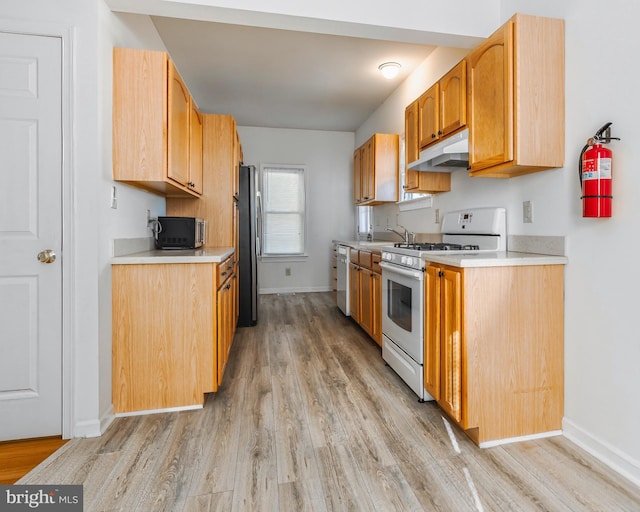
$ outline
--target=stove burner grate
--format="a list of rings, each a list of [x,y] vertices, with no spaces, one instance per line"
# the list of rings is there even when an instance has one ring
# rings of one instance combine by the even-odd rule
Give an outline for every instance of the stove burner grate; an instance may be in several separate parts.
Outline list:
[[[394,247],[422,251],[449,251],[447,250],[456,251],[475,251],[479,250],[479,245],[466,244],[466,245],[450,243],[400,243],[394,243]]]

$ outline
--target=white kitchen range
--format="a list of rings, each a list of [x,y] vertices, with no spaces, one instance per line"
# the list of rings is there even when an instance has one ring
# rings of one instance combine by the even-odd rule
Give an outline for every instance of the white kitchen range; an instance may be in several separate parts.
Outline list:
[[[506,212],[504,208],[493,207],[453,211],[444,215],[441,226],[442,243],[400,243],[382,248],[382,335],[382,357],[416,394],[421,401],[434,400],[424,388],[424,331],[425,327],[424,310],[424,280],[429,254],[470,254],[506,251],[507,240],[506,227]]]

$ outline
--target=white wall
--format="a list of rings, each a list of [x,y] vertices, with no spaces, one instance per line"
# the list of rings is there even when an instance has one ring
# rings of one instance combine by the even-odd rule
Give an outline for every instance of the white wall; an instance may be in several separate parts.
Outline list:
[[[640,483],[640,438],[637,434],[640,417],[637,394],[640,384],[640,338],[637,333],[635,287],[640,281],[640,272],[636,256],[640,247],[637,236],[640,219],[636,196],[640,186],[640,175],[634,167],[640,156],[634,141],[640,131],[633,108],[639,72],[629,64],[629,56],[640,53],[640,44],[635,21],[640,13],[640,6],[623,0],[615,0],[603,6],[594,0],[559,2],[552,0],[534,1],[503,1],[501,24],[516,11],[566,19],[566,151],[564,168],[506,180],[469,178],[464,170],[454,171],[451,192],[434,196],[434,208],[400,213],[395,205],[374,208],[375,222],[383,226],[388,218],[396,218],[409,229],[420,232],[437,232],[433,211],[438,207],[442,212],[472,206],[505,206],[508,210],[508,229],[510,234],[529,235],[560,235],[566,237],[569,261],[566,269],[565,318],[565,434],[635,481]],[[622,137],[622,141],[614,144],[614,217],[610,219],[582,219],[577,167],[578,154],[588,138],[606,121],[613,121],[613,135]],[[399,125],[400,103],[403,109],[417,94],[408,99],[404,83],[357,132],[356,141],[364,140],[371,131],[405,130]],[[525,199],[534,203],[534,223],[522,223],[522,203]],[[449,65],[454,65],[458,58],[451,54]]]
[[[330,273],[330,249],[332,239],[354,239],[354,221],[352,160],[354,147],[354,134],[350,132],[336,132],[248,127],[239,126],[238,130],[242,144],[245,164],[251,164],[259,168],[260,164],[303,164],[307,166],[307,245],[308,257],[302,261],[263,261],[259,263],[259,293],[316,291],[331,290]],[[285,268],[291,268],[291,276],[285,276]]]
[[[111,306],[111,262],[113,239],[150,237],[151,233],[146,227],[146,211],[150,211],[152,218],[166,213],[166,200],[162,197],[112,180],[112,78],[113,74],[112,59],[112,47],[124,47],[154,50],[166,50],[149,16],[112,13],[103,1],[98,0],[100,29],[98,60],[100,64],[98,72],[100,76],[98,83],[100,146],[100,167],[96,167],[96,175],[98,194],[96,202],[93,206],[99,231],[98,247],[99,299],[99,411],[102,432],[112,417],[112,387],[111,358],[112,339]],[[116,186],[117,209],[110,208],[111,188]]]

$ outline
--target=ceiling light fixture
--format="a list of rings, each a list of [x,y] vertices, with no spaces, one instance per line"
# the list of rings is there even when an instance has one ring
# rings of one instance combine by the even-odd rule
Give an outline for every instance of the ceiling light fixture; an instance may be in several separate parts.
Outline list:
[[[398,75],[401,65],[397,62],[386,62],[381,64],[378,68],[384,77],[388,79],[393,79]]]

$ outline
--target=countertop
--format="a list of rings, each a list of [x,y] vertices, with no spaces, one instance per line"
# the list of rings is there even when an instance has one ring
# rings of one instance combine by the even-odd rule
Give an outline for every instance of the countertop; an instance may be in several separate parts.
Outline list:
[[[112,265],[129,264],[157,264],[180,263],[219,263],[223,261],[234,252],[234,247],[206,247],[206,248],[187,250],[154,250],[135,253],[122,256],[113,257],[111,261]]]
[[[459,267],[487,267],[510,266],[545,265],[563,265],[568,263],[568,259],[564,256],[549,255],[510,251],[505,252],[483,252],[468,254],[429,254],[424,256],[423,259],[428,262],[439,263]]]
[[[359,250],[363,250],[370,251],[374,253],[380,254],[382,247],[388,246],[392,246],[394,242],[390,241],[355,241],[333,240],[333,243],[348,246],[355,249]]]

